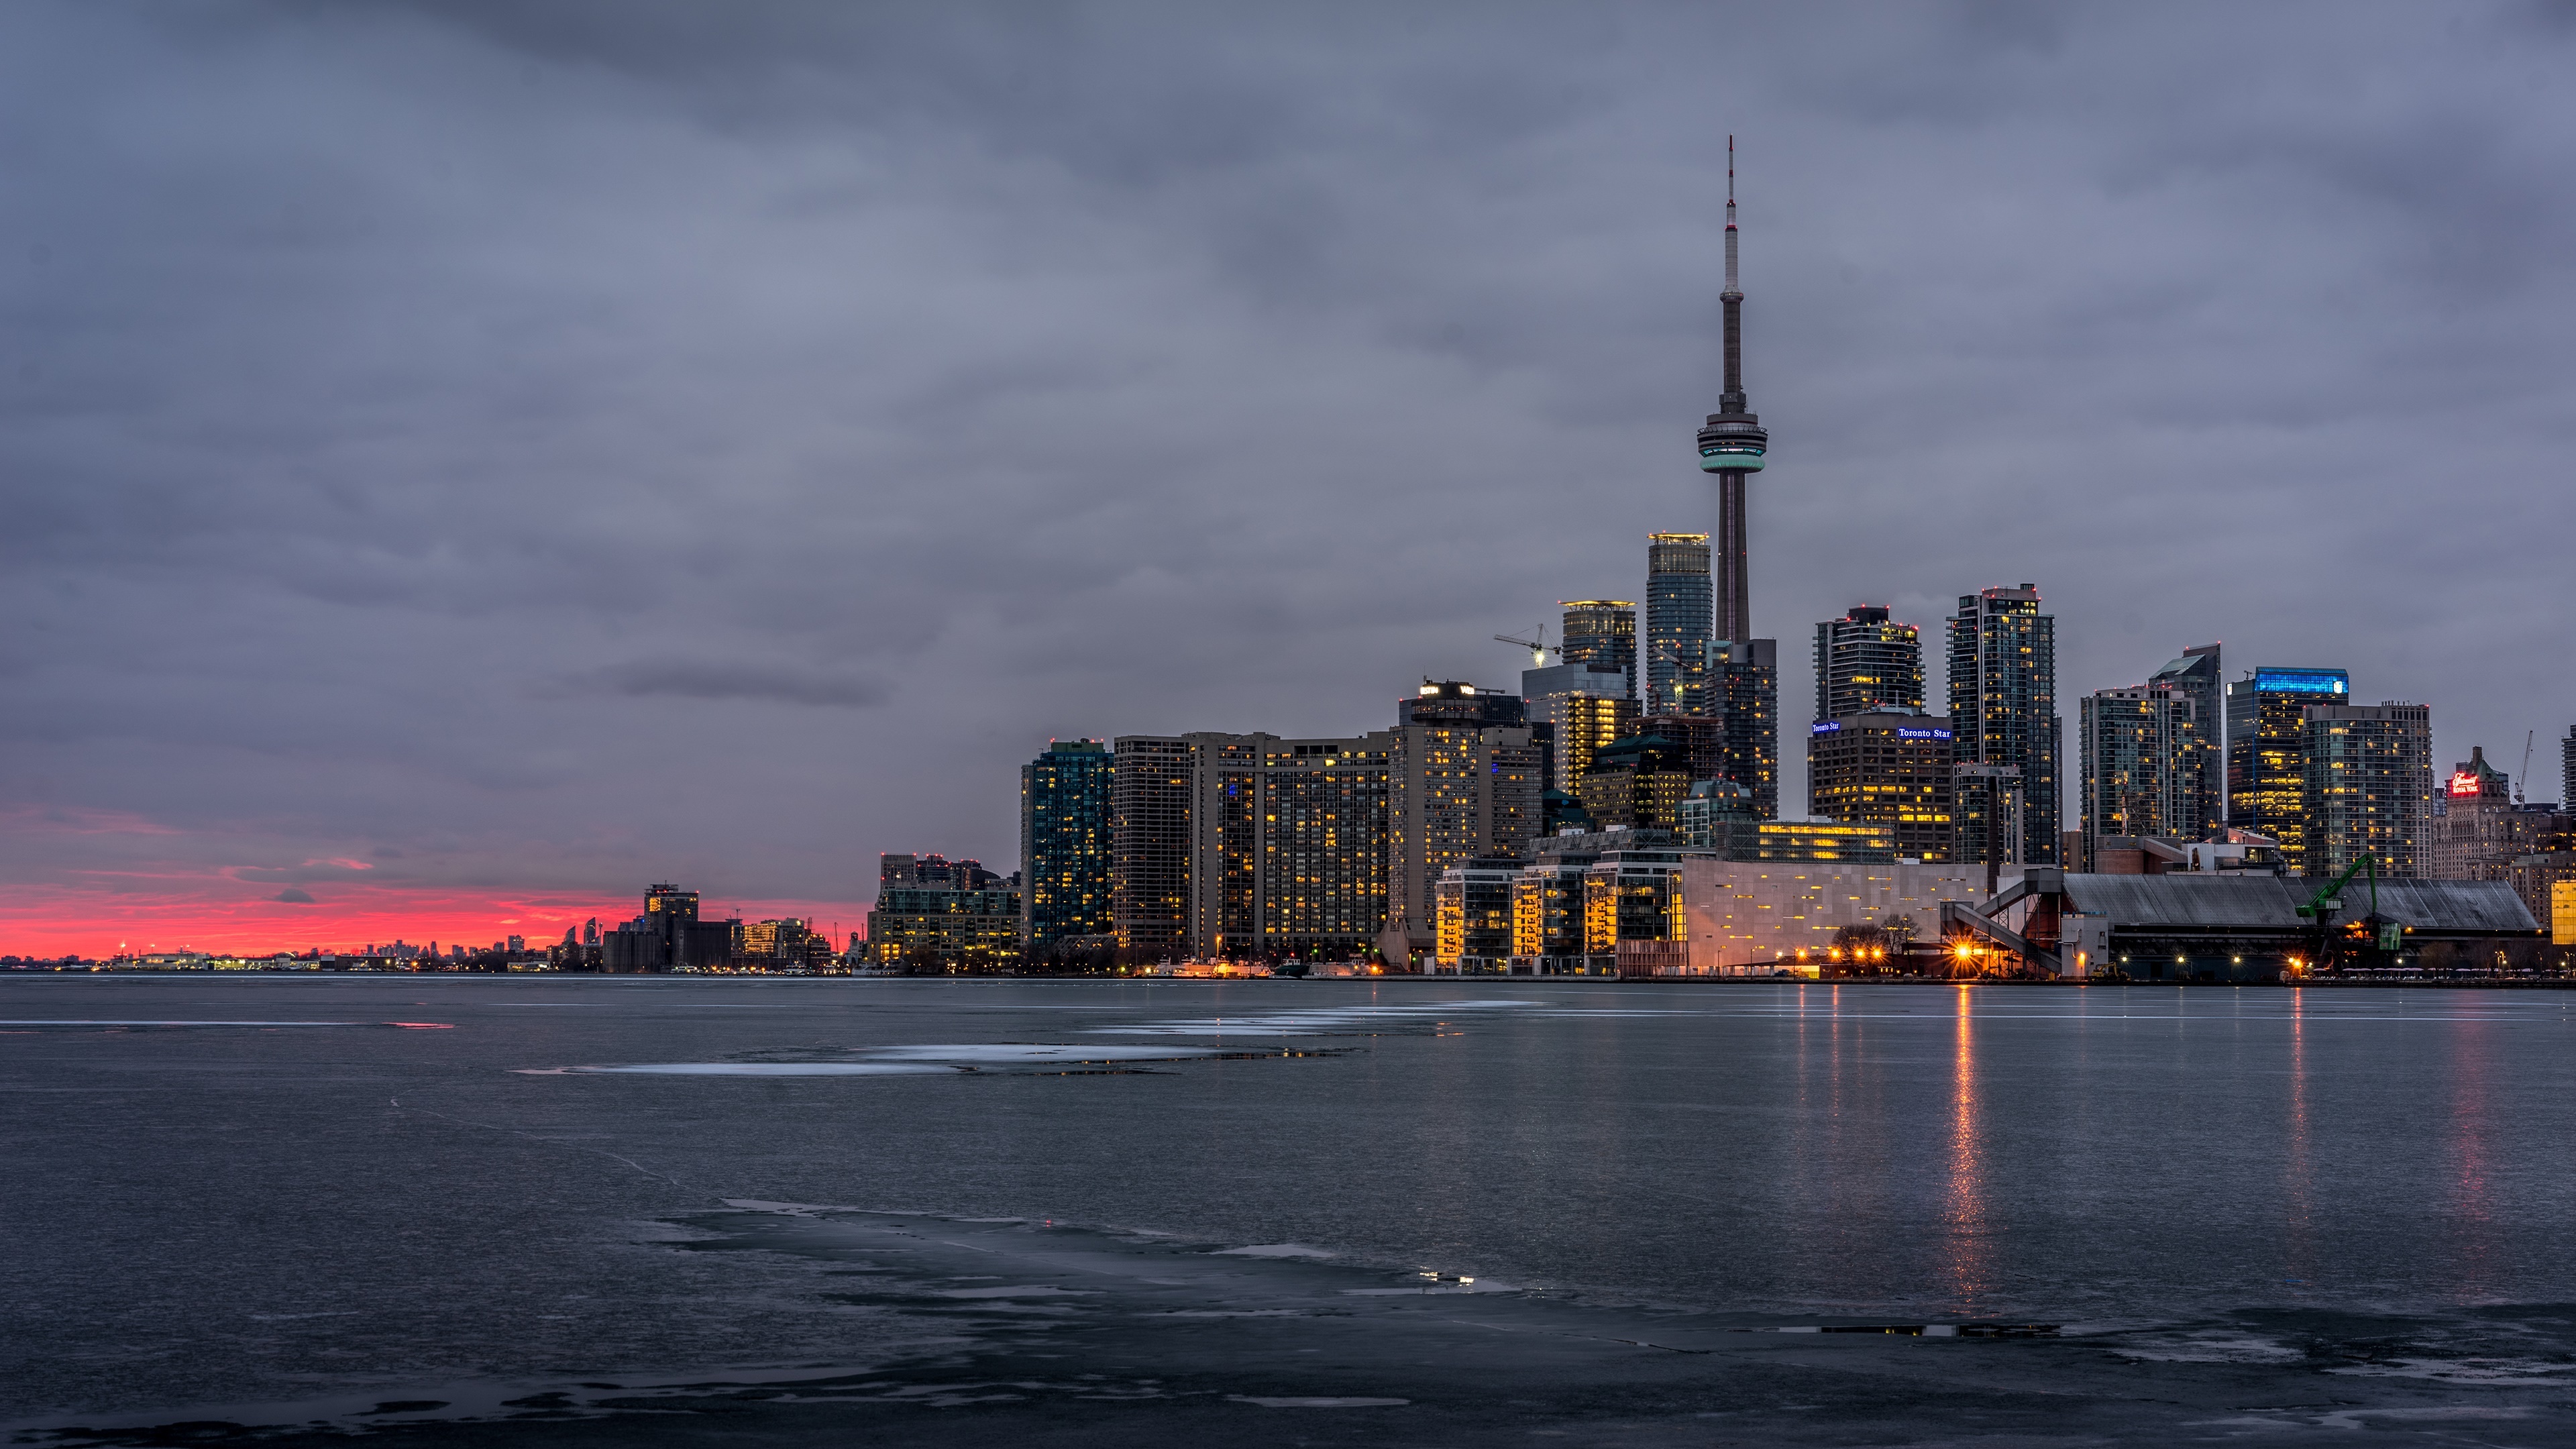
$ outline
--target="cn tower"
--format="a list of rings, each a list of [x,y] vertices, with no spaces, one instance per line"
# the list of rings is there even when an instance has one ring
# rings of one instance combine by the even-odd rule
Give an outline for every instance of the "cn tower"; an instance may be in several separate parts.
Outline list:
[[[1723,347],[1724,388],[1719,411],[1709,416],[1697,436],[1701,468],[1718,476],[1720,496],[1719,536],[1713,562],[1716,638],[1740,643],[1751,638],[1745,508],[1747,475],[1763,467],[1768,435],[1748,408],[1741,367],[1741,293],[1738,282],[1738,236],[1734,194],[1734,139],[1730,135],[1726,222],[1724,234]]]

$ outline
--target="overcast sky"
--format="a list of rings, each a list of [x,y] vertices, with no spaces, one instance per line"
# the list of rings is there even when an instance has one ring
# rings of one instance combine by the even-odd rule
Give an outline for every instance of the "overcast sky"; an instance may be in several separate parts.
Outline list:
[[[2035,582],[2058,619],[2061,713],[2087,690],[2135,683],[2186,646],[2223,638],[2231,675],[2261,662],[2348,667],[2357,699],[2429,702],[2441,767],[2481,744],[2509,771],[2537,729],[2533,797],[2554,799],[2570,720],[2571,362],[2576,362],[2576,9],[2567,5],[1014,7],[646,4],[25,4],[0,11],[0,809],[7,811],[0,949],[358,940],[404,924],[472,941],[631,914],[650,879],[856,925],[885,849],[1016,861],[1017,767],[1051,737],[1216,729],[1328,735],[1380,727],[1424,674],[1515,686],[1526,656],[1498,643],[1579,596],[1641,597],[1646,533],[1714,527],[1691,436],[1716,399],[1725,137],[1738,135],[1749,388],[1774,448],[1751,490],[1753,616],[1781,645],[1787,804],[1801,804],[1812,623],[1869,600],[1937,633],[1962,591]]]

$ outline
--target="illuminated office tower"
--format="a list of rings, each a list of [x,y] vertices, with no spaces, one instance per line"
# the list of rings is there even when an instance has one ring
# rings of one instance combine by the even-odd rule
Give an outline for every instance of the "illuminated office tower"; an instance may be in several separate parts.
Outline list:
[[[1051,740],[1046,751],[1022,767],[1021,898],[1020,949],[1025,959],[1038,960],[1065,937],[1112,935],[1112,785],[1115,760],[1102,740]]]
[[[2256,668],[2252,677],[2227,684],[2225,729],[2228,824],[2277,840],[2285,866],[2294,871],[2306,869],[2306,707],[2349,702],[2349,676],[2345,670],[2268,666]]]
[[[1563,609],[1560,656],[1564,665],[1587,665],[1614,667],[1623,672],[1629,697],[1634,699],[1638,677],[1638,646],[1636,606],[1633,601],[1605,600],[1560,601]]]
[[[2182,691],[2192,702],[2195,728],[2200,742],[2200,774],[2191,808],[2179,820],[2171,833],[2197,839],[2212,836],[2226,825],[2225,682],[2221,667],[2221,644],[2187,647],[2182,656],[2159,668],[2146,682],[2151,686],[2168,686]]]
[[[2080,700],[2079,718],[2081,870],[2096,871],[2101,857],[2100,842],[2104,837],[2200,838],[2209,742],[2199,723],[2199,703],[2182,687],[2152,681],[2142,686],[2097,691]]]
[[[1925,687],[1919,632],[1916,626],[1893,621],[1886,606],[1863,605],[1852,608],[1843,619],[1819,622],[1815,627],[1814,666],[1816,693],[1814,721],[1829,720],[1848,715],[1880,713],[1922,713],[1925,707]]]
[[[2427,706],[2391,702],[2380,705],[2312,704],[2303,709],[2304,850],[2307,875],[2336,875],[2367,854],[2381,876],[2422,877],[2433,792],[2429,714]]]
[[[1808,815],[1836,821],[1882,825],[1891,833],[1895,856],[1930,863],[1949,861],[1953,849],[1954,747],[1950,721],[1941,717],[1906,712],[1851,714],[1811,723],[1808,734]]]
[[[1989,841],[2005,841],[1996,863],[2055,863],[2060,851],[2062,725],[2055,709],[2054,617],[2038,611],[2042,599],[2033,585],[1992,588],[1960,597],[1958,613],[1948,623],[1949,714],[1959,763],[2018,769],[2017,782],[1963,775],[1954,794],[1954,861],[1989,863]],[[2017,797],[2018,809],[1998,820],[1996,801]]]
[[[1703,685],[1709,644],[1713,639],[1710,552],[1706,533],[1661,533],[1649,535],[1649,565],[1643,648],[1646,658],[1641,714],[1696,714],[1704,712]]]

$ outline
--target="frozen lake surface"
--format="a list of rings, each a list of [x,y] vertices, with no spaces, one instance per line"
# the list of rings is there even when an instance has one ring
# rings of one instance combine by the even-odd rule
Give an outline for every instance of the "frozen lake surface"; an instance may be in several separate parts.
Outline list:
[[[0,976],[1,1181],[0,1419],[11,1441],[509,1444],[1254,1442],[1760,1444],[2325,1442],[2576,1444],[2576,993],[1554,984]]]

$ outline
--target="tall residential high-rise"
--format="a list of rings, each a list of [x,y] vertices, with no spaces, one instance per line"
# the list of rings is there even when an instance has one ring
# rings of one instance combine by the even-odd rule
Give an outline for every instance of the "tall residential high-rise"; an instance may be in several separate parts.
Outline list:
[[[1814,666],[1816,693],[1814,720],[1823,721],[1849,715],[1881,713],[1923,713],[1925,706],[1925,687],[1919,631],[1916,626],[1893,621],[1886,606],[1862,605],[1851,608],[1843,619],[1819,622],[1815,627]]]
[[[2221,669],[2221,644],[2187,647],[2182,656],[2160,667],[2147,681],[2149,685],[2166,685],[2182,690],[2193,702],[2195,727],[2201,743],[2201,776],[2195,786],[2195,802],[2172,832],[2204,839],[2226,826],[2224,731],[2225,680]]]
[[[1021,769],[1021,855],[1022,875],[1020,948],[1025,959],[1036,961],[1066,937],[1112,936],[1112,842],[1114,757],[1102,740],[1052,740],[1045,751]]]
[[[1811,723],[1808,736],[1808,814],[1830,820],[1883,825],[1891,832],[1897,857],[1925,862],[1947,862],[1953,849],[1954,740],[1948,719],[1909,712],[1848,714]]]
[[[1639,709],[1642,714],[1696,714],[1704,712],[1703,690],[1708,645],[1713,640],[1709,545],[1706,533],[1657,533],[1649,536],[1647,599],[1645,609],[1645,674]]]
[[[1176,737],[1123,736],[1115,741],[1112,896],[1119,951],[1131,963],[1186,956],[1235,959],[1357,954],[1375,942],[1386,919],[1388,844],[1388,731],[1354,738],[1286,739],[1274,735],[1206,732]]]
[[[2079,716],[2081,869],[2098,870],[2105,837],[2201,837],[2202,789],[2211,745],[2198,722],[2199,703],[2181,686],[2151,680],[2146,685],[2097,691],[2080,700]]]
[[[2561,743],[2562,763],[2562,780],[2560,802],[2563,808],[2570,812],[2576,812],[2576,725],[2571,725],[2568,734]]]
[[[2337,874],[2368,854],[2382,876],[2417,877],[2424,874],[2433,788],[2429,710],[2426,706],[2391,701],[2382,705],[2312,704],[2303,710],[2304,863],[2309,876]]]
[[[1718,476],[1720,525],[1715,596],[1715,637],[1741,643],[1751,638],[1745,503],[1746,478],[1766,465],[1767,433],[1750,410],[1742,372],[1741,292],[1738,273],[1738,233],[1734,192],[1733,137],[1729,138],[1727,215],[1724,234],[1723,347],[1723,389],[1718,412],[1709,415],[1696,440],[1701,469]],[[1668,710],[1672,702],[1658,697],[1649,707],[1649,713]]]
[[[1754,819],[1765,821],[1779,817],[1779,795],[1776,640],[1756,639],[1741,642],[1715,641],[1709,647],[1702,698],[1705,712],[1722,722],[1725,764],[1722,775],[1750,791]]]
[[[1560,656],[1564,665],[1588,665],[1614,667],[1622,671],[1627,681],[1628,697],[1634,699],[1638,680],[1638,629],[1635,602],[1615,600],[1561,600],[1563,610]]]
[[[2348,702],[2349,674],[2341,669],[2266,666],[2226,686],[2226,789],[2229,826],[2258,833],[2278,842],[2283,862],[2292,871],[2306,870],[2306,707]]]
[[[1955,800],[1955,861],[1988,863],[1990,838],[2007,842],[1996,863],[2054,863],[2060,852],[2062,725],[2055,708],[2054,617],[2039,612],[2041,598],[2034,585],[1996,587],[1960,597],[1958,613],[1948,623],[1949,712],[1958,762],[2019,770],[2017,782],[1970,776],[1961,778]],[[1993,800],[2018,796],[2018,811],[1997,820]]]
[[[1461,722],[1404,723],[1391,732],[1388,754],[1388,830],[1387,917],[1380,948],[1390,969],[1403,969],[1415,952],[1432,949],[1437,882],[1446,869],[1477,857],[1515,854],[1537,834],[1542,818],[1540,749],[1529,728]]]

